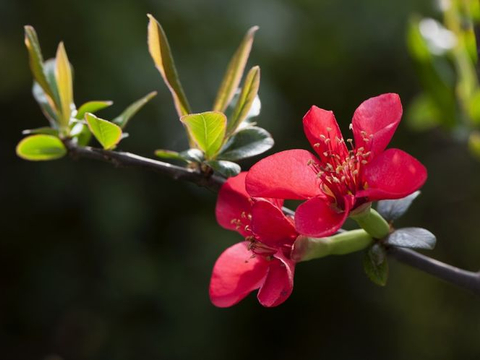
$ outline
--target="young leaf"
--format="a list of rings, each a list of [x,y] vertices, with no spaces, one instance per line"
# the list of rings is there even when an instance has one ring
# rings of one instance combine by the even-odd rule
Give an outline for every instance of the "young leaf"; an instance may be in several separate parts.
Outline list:
[[[52,58],[44,61],[44,71],[51,90],[53,95],[53,104],[55,109],[61,109],[61,104],[59,92],[56,77],[56,58]],[[72,75],[73,77],[73,69],[71,66]],[[60,110],[56,111],[60,113]]]
[[[92,134],[88,127],[86,123],[80,122],[76,122],[72,127],[70,131],[69,135],[76,142],[78,146],[86,146],[90,142]]]
[[[195,149],[190,149],[185,151],[179,152],[169,150],[159,149],[155,151],[155,156],[165,159],[177,160],[182,161],[186,163],[197,162],[195,163],[200,163],[204,161],[204,157],[202,151]]]
[[[112,122],[120,126],[120,128],[124,129],[130,119],[148,102],[157,95],[157,91],[153,91],[148,94],[144,97],[140,99],[133,103],[124,110],[119,116],[112,120]]]
[[[204,155],[204,153],[198,149],[196,149],[192,148],[194,149],[189,149],[180,153],[181,156],[188,161],[200,163],[205,160]]]
[[[392,221],[397,219],[401,217],[408,209],[413,201],[420,195],[420,191],[415,191],[415,192],[403,198],[395,200],[383,200],[379,201],[377,207],[377,211],[388,221]]]
[[[184,158],[181,154],[175,151],[160,149],[156,150],[155,151],[155,155],[158,157],[163,159],[176,160],[182,161],[188,163],[189,161]]]
[[[40,134],[56,136],[58,137],[59,134],[57,130],[50,127],[42,127],[40,128],[23,130],[22,133],[24,135],[29,135]]]
[[[56,61],[55,76],[60,99],[61,111],[60,123],[61,127],[66,128],[69,124],[72,110],[73,98],[73,88],[72,71],[65,49],[63,42],[61,42],[58,47],[56,57]]]
[[[250,28],[230,61],[219,89],[213,108],[214,111],[225,111],[225,110],[232,99],[239,85],[252,47],[255,32],[258,30],[258,26]]]
[[[45,74],[42,54],[40,46],[37,35],[35,29],[31,26],[24,26],[25,34],[25,44],[27,48],[29,54],[29,58],[30,68],[34,77],[36,81],[44,91],[51,98],[53,98],[52,90],[51,90]]]
[[[86,113],[95,113],[103,109],[112,105],[114,103],[111,101],[89,101],[80,106],[75,117],[75,118],[80,120],[84,118]]]
[[[58,126],[58,115],[55,107],[52,102],[51,98],[47,95],[40,85],[35,81],[34,81],[32,89],[32,93],[34,98],[39,105],[44,115],[48,120],[51,126],[57,128]]]
[[[410,228],[406,228],[398,229],[388,236],[387,240],[387,244],[399,247],[404,247],[408,248],[421,249],[431,250],[435,247],[436,241],[436,237],[429,231],[422,228],[418,228],[412,227]]]
[[[246,78],[238,100],[234,109],[234,111],[228,123],[227,130],[227,134],[233,134],[238,127],[242,122],[248,115],[253,104],[257,96],[258,91],[260,83],[260,69],[258,66],[254,66],[248,73]]]
[[[270,134],[265,130],[261,128],[252,126],[241,130],[234,134],[228,141],[218,156],[218,159],[234,161],[251,157],[258,155],[270,149],[274,145],[274,141]]]
[[[117,125],[110,122],[106,120],[99,118],[92,114],[86,112],[85,119],[87,122],[89,128],[95,137],[103,147],[105,150],[113,149],[118,143],[121,140],[122,132],[121,128]]]
[[[377,244],[375,244],[368,249],[364,256],[363,260],[363,264],[364,270],[367,275],[371,281],[380,286],[385,286],[387,282],[388,276],[388,265],[387,261],[386,252],[384,248]]]
[[[227,161],[222,161],[212,160],[210,161],[206,161],[206,164],[210,166],[213,170],[219,173],[225,177],[230,177],[238,175],[241,171],[241,169],[239,165],[233,162]]]
[[[191,113],[190,107],[180,82],[167,38],[163,29],[157,20],[152,15],[148,14],[149,21],[148,30],[148,43],[149,51],[157,68],[163,77],[165,83],[171,92],[178,115],[181,116]]]
[[[205,112],[203,113],[186,115],[181,118],[181,120],[186,126],[190,136],[194,140],[197,145],[205,154],[206,159],[212,159],[218,152],[222,146],[225,134],[227,121],[225,115],[219,112]]]
[[[18,156],[26,160],[35,161],[42,161],[58,159],[66,155],[67,151],[64,145],[60,139],[54,136],[48,135],[32,135],[21,140],[16,149],[16,152]]]

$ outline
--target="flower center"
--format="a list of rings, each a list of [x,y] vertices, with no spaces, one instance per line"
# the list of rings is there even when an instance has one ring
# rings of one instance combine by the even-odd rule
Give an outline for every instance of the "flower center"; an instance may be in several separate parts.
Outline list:
[[[242,212],[239,218],[235,218],[231,220],[231,223],[235,225],[237,231],[241,232],[242,234],[246,235],[245,241],[249,242],[248,246],[248,250],[252,251],[252,258],[258,255],[264,256],[267,260],[270,260],[274,254],[279,250],[265,244],[259,240],[257,235],[253,232],[250,225],[252,217],[251,213]]]
[[[344,200],[345,196],[350,195],[354,196],[357,191],[364,189],[367,185],[363,178],[363,168],[369,162],[371,155],[371,151],[365,151],[364,147],[355,148],[352,139],[346,139],[350,150],[342,144],[344,140],[337,137],[334,140],[329,136],[320,135],[322,142],[314,144],[315,148],[323,150],[320,155],[320,163],[310,160],[307,165],[315,172],[317,177],[320,181],[320,188],[324,194],[331,198],[334,203],[341,209],[344,208]],[[368,142],[371,138],[366,133],[362,133],[364,142]]]

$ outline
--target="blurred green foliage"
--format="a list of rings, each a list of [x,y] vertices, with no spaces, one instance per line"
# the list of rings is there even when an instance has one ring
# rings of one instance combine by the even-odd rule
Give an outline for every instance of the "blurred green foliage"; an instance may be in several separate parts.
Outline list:
[[[438,0],[437,5],[442,17],[441,21],[431,18],[422,18],[418,16],[412,16],[409,24],[407,40],[410,53],[415,62],[417,70],[424,92],[416,97],[409,108],[408,119],[412,128],[420,131],[439,126],[453,134],[459,140],[465,143],[475,144],[480,126],[480,89],[477,71],[478,56],[474,28],[480,26],[480,3],[475,0]],[[476,145],[470,146],[472,153],[480,159],[480,154]]]
[[[221,229],[214,220],[215,194],[147,172],[114,168],[101,163],[66,159],[48,163],[26,163],[13,152],[23,129],[41,125],[42,115],[32,97],[28,60],[23,41],[23,25],[33,24],[41,36],[44,53],[53,54],[60,39],[68,45],[69,58],[75,67],[75,100],[82,103],[91,98],[113,100],[120,109],[154,89],[160,92],[129,126],[130,137],[122,140],[122,148],[148,157],[158,146],[179,151],[189,146],[168,92],[153,65],[146,45],[147,12],[155,15],[168,32],[176,62],[192,106],[201,109],[210,108],[226,65],[247,28],[259,25],[251,62],[262,66],[262,114],[257,120],[276,138],[275,150],[309,147],[302,130],[301,119],[312,104],[333,110],[342,127],[347,130],[354,110],[365,98],[391,91],[399,93],[406,108],[421,89],[404,40],[412,12],[435,18],[437,11],[431,0],[384,1],[322,0],[210,0],[200,1],[106,0],[102,1],[42,0],[4,0],[0,2],[0,106],[2,113],[0,156],[3,165],[0,192],[2,203],[0,254],[2,294],[0,301],[0,358],[10,360],[77,360],[242,359],[253,357],[278,360],[295,358],[424,360],[453,359],[479,359],[480,308],[475,297],[409,267],[390,261],[388,286],[379,289],[362,274],[362,254],[325,258],[300,264],[296,269],[295,288],[290,300],[276,309],[263,309],[252,296],[231,309],[216,309],[208,301],[208,282],[214,261],[226,247],[240,240],[237,234]],[[392,143],[420,159],[430,171],[421,195],[397,226],[423,226],[438,236],[437,248],[427,254],[470,271],[479,269],[478,215],[480,211],[480,168],[464,146],[439,132],[413,133],[402,123]],[[102,116],[111,120],[119,114],[108,107]],[[242,162],[246,169],[254,161]]]

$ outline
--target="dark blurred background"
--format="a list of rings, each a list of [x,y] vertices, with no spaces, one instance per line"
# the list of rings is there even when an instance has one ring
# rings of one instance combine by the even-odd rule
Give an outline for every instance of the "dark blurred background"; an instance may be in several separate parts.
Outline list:
[[[208,282],[215,259],[226,247],[241,240],[237,234],[218,227],[214,218],[215,193],[141,170],[119,169],[94,161],[65,159],[38,164],[17,159],[14,151],[23,129],[48,125],[31,95],[32,80],[23,41],[23,25],[30,24],[37,29],[45,58],[53,57],[58,42],[63,40],[75,69],[75,99],[78,105],[88,100],[115,100],[115,105],[99,114],[109,120],[134,100],[155,89],[160,93],[129,125],[130,136],[120,148],[149,157],[157,147],[183,151],[187,145],[168,93],[149,56],[146,43],[147,12],[157,17],[167,32],[186,93],[196,111],[209,110],[228,61],[246,30],[253,25],[260,25],[249,64],[262,66],[262,113],[257,121],[277,139],[273,152],[290,148],[309,148],[301,127],[301,118],[312,104],[334,110],[345,132],[356,107],[366,98],[386,92],[399,92],[405,107],[420,89],[405,43],[406,24],[411,13],[438,16],[431,0],[386,1],[382,0],[200,0],[82,0],[0,0],[0,59],[1,159],[0,276],[0,360],[62,360],[249,359],[480,359],[480,298],[391,260],[389,284],[384,288],[375,287],[363,273],[360,254],[327,258],[298,265],[294,293],[286,303],[275,309],[262,308],[253,295],[231,309],[216,309],[208,300]],[[417,135],[402,123],[391,145],[402,148],[420,159],[429,169],[429,180],[410,212],[399,221],[398,226],[423,226],[437,235],[439,244],[430,256],[469,270],[480,269],[480,163],[472,159],[466,148],[439,130]],[[246,170],[254,160],[242,164]]]

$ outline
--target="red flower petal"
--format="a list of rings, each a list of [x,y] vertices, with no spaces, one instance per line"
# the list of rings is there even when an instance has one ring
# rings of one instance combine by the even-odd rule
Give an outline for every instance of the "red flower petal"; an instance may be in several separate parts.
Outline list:
[[[252,207],[252,220],[251,225],[254,234],[258,236],[260,241],[268,246],[277,247],[287,244],[291,245],[298,235],[292,221],[283,214],[282,210],[269,202],[264,200],[257,200]]]
[[[303,119],[304,131],[308,140],[319,156],[323,163],[327,163],[330,159],[328,155],[332,153],[337,154],[343,158],[347,155],[348,151],[338,124],[332,111],[329,111],[313,106],[306,114]],[[328,153],[326,157],[324,153]]]
[[[398,94],[389,93],[374,97],[363,102],[356,110],[354,114],[352,124],[356,148],[365,147],[365,152],[372,151],[374,157],[379,155],[386,147],[390,141],[401,119],[402,113],[402,106]]]
[[[305,150],[296,149],[280,152],[262,159],[249,170],[246,180],[246,187],[249,194],[255,197],[266,197],[286,199],[307,199],[313,197],[320,192],[315,172],[308,163],[319,161],[313,154]]]
[[[390,199],[395,199],[402,198],[412,193],[420,188],[425,183],[427,176],[427,170],[417,159],[399,149],[388,149],[376,158],[364,168],[364,180],[367,182],[368,188],[357,193],[357,197],[367,197],[371,200]]]
[[[297,209],[295,215],[295,227],[298,233],[308,236],[317,237],[322,237],[331,235],[341,228],[349,213],[350,207],[350,201],[344,200],[346,209],[342,211],[337,211],[327,199],[316,197],[301,204]]]
[[[257,297],[261,304],[266,307],[274,307],[283,303],[291,294],[293,290],[293,281],[295,264],[292,260],[286,259],[280,251],[271,262],[270,262],[267,275],[264,283],[259,290]]]
[[[243,172],[236,176],[229,178],[220,190],[216,205],[216,214],[217,222],[224,228],[237,231],[244,236],[251,235],[244,230],[246,225],[250,225],[250,221],[245,215],[250,214],[252,204],[249,196],[245,188],[245,182],[246,172]]]
[[[259,288],[262,284],[267,273],[270,262],[266,261],[262,256],[252,257],[252,253],[247,248],[247,244],[243,242],[234,245],[225,250],[217,260],[214,266],[210,284],[209,293],[211,301],[216,307],[228,307],[237,303],[247,296],[252,291]]]

